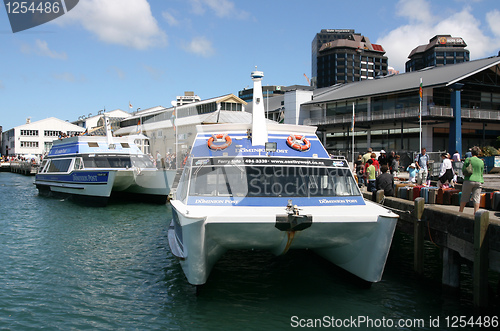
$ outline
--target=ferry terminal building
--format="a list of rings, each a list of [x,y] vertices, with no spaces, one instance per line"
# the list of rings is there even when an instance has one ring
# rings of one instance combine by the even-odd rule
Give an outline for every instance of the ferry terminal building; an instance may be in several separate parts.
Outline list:
[[[421,80],[423,88],[422,109],[422,146],[429,151],[447,151],[452,153],[457,149],[462,155],[473,145],[491,145],[500,134],[500,57],[496,56],[483,59],[437,67],[431,67],[398,75],[386,76],[375,79],[336,85],[329,87],[310,91],[310,100],[300,104],[300,110],[285,108],[285,123],[313,125],[318,127],[318,132],[329,152],[337,154],[342,153],[350,157],[352,140],[353,104],[355,112],[354,143],[355,154],[365,153],[369,146],[375,151],[383,149],[387,151],[414,152],[419,151],[419,109],[420,103],[419,88]]]

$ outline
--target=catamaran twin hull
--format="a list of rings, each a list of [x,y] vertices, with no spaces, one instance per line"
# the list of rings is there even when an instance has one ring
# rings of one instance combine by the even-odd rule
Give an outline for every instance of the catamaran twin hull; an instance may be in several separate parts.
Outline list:
[[[376,282],[381,279],[397,220],[397,215],[372,202],[364,201],[346,161],[342,159],[331,159],[314,133],[315,128],[299,126],[277,125],[268,130],[272,151],[268,151],[263,147],[253,147],[246,133],[229,132],[231,126],[215,125],[200,128],[192,149],[192,156],[188,161],[171,204],[173,208],[173,219],[168,233],[171,250],[179,259],[185,275],[191,284],[200,285],[206,282],[212,268],[225,251],[232,249],[265,249],[277,254],[284,254],[290,249],[310,249],[342,268],[369,282]],[[225,144],[224,148],[215,149]]]

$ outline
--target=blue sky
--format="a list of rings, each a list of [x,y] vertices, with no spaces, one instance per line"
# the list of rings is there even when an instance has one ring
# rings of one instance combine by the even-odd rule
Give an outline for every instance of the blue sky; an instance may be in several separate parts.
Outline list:
[[[320,0],[298,1],[261,0],[247,1],[213,0],[80,0],[79,4],[70,12],[48,23],[17,33],[12,33],[5,7],[0,6],[0,109],[1,113],[0,124],[4,131],[24,123],[29,116],[33,122],[49,117],[72,121],[82,115],[95,114],[102,109],[109,111],[117,108],[129,111],[129,101],[135,110],[159,106],[169,107],[172,100],[186,91],[193,91],[203,99],[237,92],[251,84],[250,73],[256,66],[265,73],[263,85],[282,85],[307,84],[304,74],[311,76],[311,41],[321,29],[352,29],[384,47],[389,60],[389,65],[402,72],[409,53],[416,46],[427,43],[435,34],[450,34],[464,39],[473,59],[497,55],[500,50],[500,2],[496,0],[470,0],[432,1],[428,0],[344,1]]]

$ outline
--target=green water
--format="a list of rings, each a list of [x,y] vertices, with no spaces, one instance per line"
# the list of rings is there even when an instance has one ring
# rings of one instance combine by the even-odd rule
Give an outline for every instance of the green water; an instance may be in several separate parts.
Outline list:
[[[395,238],[383,279],[368,289],[362,287],[347,274],[307,251],[293,251],[284,256],[277,257],[265,252],[229,252],[214,268],[208,282],[197,297],[194,287],[188,284],[177,261],[168,249],[167,229],[171,216],[170,206],[115,202],[103,208],[78,205],[70,201],[38,196],[32,177],[0,172],[0,330],[176,330],[292,330],[321,319],[323,329],[339,320],[372,320],[373,325],[359,324],[337,329],[386,329],[381,324],[383,320],[400,321],[423,320],[423,327],[392,327],[399,330],[444,330],[446,316],[473,316],[470,293],[464,293],[459,297],[443,294],[439,283],[440,271],[438,249],[428,248],[425,280],[418,280],[411,271],[412,255],[411,238],[398,234]],[[438,318],[441,326],[432,328],[430,321]]]

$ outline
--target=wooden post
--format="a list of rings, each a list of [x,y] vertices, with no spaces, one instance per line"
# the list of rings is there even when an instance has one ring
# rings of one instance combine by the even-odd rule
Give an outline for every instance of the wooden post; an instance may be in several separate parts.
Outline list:
[[[489,244],[488,232],[489,220],[489,212],[485,210],[480,210],[475,213],[474,232],[474,252],[473,275],[473,279],[474,307],[488,307],[488,258]]]
[[[424,274],[423,273],[423,267],[424,255],[423,257],[424,249],[424,226],[421,220],[423,214],[425,202],[424,198],[419,197],[414,200],[414,264],[414,271],[420,275]]]
[[[377,191],[372,193],[372,200],[377,203],[381,203],[384,197],[384,190],[379,190]]]
[[[442,284],[452,289],[459,289],[460,285],[460,274],[461,258],[459,253],[447,247],[442,247],[442,255],[443,265],[442,280]]]

